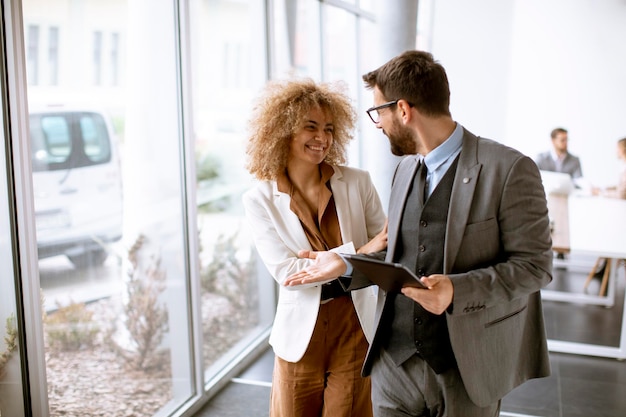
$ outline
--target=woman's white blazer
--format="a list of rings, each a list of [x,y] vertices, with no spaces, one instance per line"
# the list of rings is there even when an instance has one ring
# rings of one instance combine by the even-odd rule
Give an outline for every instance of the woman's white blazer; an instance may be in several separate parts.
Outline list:
[[[249,221],[258,253],[269,272],[279,285],[279,297],[270,342],[276,355],[289,362],[297,362],[303,357],[311,338],[317,318],[320,305],[321,289],[320,283],[290,287],[282,285],[288,276],[307,267],[313,260],[297,258],[298,251],[312,249],[297,215],[290,210],[290,195],[278,191],[276,181],[263,181],[244,194],[243,199],[246,216]],[[368,172],[356,168],[333,166],[334,173],[330,181],[341,231],[343,245],[332,250],[342,253],[353,253],[383,229],[386,218],[380,200]],[[377,287],[373,286],[351,292],[351,296],[364,332],[369,342],[373,331],[373,322],[376,305]]]

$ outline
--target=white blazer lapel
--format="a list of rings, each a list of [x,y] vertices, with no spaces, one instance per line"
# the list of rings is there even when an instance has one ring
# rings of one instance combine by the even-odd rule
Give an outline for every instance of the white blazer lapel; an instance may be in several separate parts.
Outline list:
[[[280,213],[280,219],[283,223],[282,227],[277,227],[278,230],[286,231],[287,233],[283,234],[283,238],[290,248],[296,254],[298,250],[311,249],[310,243],[307,238],[301,223],[296,214],[291,210],[290,205],[291,199],[289,195],[278,191],[276,182],[273,183],[273,193],[274,203]]]
[[[350,203],[348,186],[343,179],[342,171],[334,167],[335,173],[331,178],[331,186],[341,232],[342,242],[347,243],[353,241],[352,219],[351,213],[353,213],[350,207]]]

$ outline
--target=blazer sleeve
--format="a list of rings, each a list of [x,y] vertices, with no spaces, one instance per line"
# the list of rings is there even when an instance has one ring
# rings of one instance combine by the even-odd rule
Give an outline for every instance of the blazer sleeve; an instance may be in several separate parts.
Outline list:
[[[312,249],[303,231],[301,237],[296,236],[295,232],[301,228],[297,216],[290,211],[287,213],[276,205],[271,195],[271,186],[263,184],[264,191],[261,187],[247,191],[242,198],[247,220],[251,229],[256,248],[264,264],[274,279],[282,286],[288,276],[307,267],[313,260],[297,258],[297,250]],[[288,289],[301,289],[320,285],[320,283],[303,285],[295,287],[284,287]]]
[[[465,306],[481,306],[488,307],[528,295],[546,286],[552,280],[552,252],[546,198],[537,167],[530,158],[520,156],[510,165],[510,169],[486,173],[478,181],[481,185],[475,192],[469,220],[465,227],[461,245],[450,277],[454,286],[453,314],[463,313]],[[490,174],[494,180],[489,182]],[[501,181],[495,177],[503,177]],[[490,209],[480,209],[486,206]]]
[[[364,172],[364,179],[362,182],[360,192],[362,196],[364,214],[365,216],[365,226],[367,234],[367,240],[364,242],[359,242],[355,241],[355,246],[360,247],[376,236],[383,228],[385,224],[386,218],[380,198],[368,172]],[[357,227],[363,227],[359,225],[354,225]]]

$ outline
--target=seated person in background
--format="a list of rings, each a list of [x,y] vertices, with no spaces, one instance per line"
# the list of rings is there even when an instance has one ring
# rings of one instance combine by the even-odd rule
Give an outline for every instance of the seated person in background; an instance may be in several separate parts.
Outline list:
[[[576,183],[576,179],[582,179],[582,173],[581,164],[579,158],[573,155],[568,152],[568,133],[566,129],[558,127],[551,131],[551,137],[553,149],[539,154],[535,160],[539,169],[543,171],[549,171],[569,174],[575,187],[579,187]],[[557,250],[556,255],[558,259],[564,259],[566,254]]]
[[[620,168],[618,178],[617,186],[608,187],[604,189],[596,188],[593,189],[593,194],[602,196],[622,199],[626,199],[626,137],[617,141],[617,157],[620,163]]]
[[[535,161],[540,170],[565,173],[569,174],[574,181],[582,177],[582,173],[581,164],[579,158],[573,155],[568,152],[568,133],[566,129],[562,128],[554,128],[551,133],[551,137],[553,149],[542,153],[538,155]]]

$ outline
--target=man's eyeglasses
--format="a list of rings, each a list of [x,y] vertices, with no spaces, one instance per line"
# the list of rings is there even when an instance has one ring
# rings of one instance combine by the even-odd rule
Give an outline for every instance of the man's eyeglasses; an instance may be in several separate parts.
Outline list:
[[[373,123],[378,124],[380,120],[379,110],[390,107],[397,104],[399,100],[395,100],[384,103],[378,106],[372,107],[367,110],[366,111]]]

